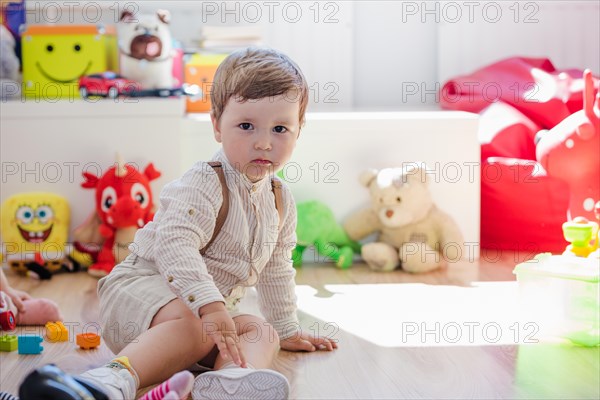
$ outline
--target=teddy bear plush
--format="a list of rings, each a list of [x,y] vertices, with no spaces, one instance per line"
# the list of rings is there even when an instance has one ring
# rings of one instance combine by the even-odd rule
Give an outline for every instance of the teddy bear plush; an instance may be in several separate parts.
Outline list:
[[[427,272],[457,261],[464,254],[464,240],[458,227],[451,217],[439,209],[434,203],[428,187],[428,179],[425,164],[412,163],[400,168],[390,168],[379,170],[367,170],[360,175],[360,183],[370,190],[371,206],[356,212],[348,217],[344,224],[344,228],[351,239],[359,240],[378,232],[377,241],[363,245],[361,255],[365,262],[375,271],[391,271],[400,266],[405,271],[415,273]]]

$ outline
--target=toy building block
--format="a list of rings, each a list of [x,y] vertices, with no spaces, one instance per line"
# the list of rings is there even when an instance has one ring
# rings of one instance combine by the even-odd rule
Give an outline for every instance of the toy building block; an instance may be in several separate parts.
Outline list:
[[[220,63],[226,58],[227,54],[195,54],[185,63],[184,76],[185,83],[199,85],[202,94],[200,98],[194,98],[188,97],[186,101],[186,108],[187,112],[208,112],[211,108],[211,104],[210,95],[216,71]]]
[[[7,352],[11,352],[17,350],[18,347],[17,338],[15,335],[3,335],[1,336],[0,337],[0,351]]]
[[[18,354],[40,354],[43,350],[43,346],[40,344],[43,340],[41,336],[37,335],[30,335],[26,336],[18,336]]]
[[[45,327],[46,327],[46,336],[49,342],[59,342],[68,341],[69,337],[67,329],[61,321],[55,322],[48,322]]]
[[[83,333],[77,335],[76,340],[76,344],[83,349],[86,350],[92,349],[100,346],[100,336],[96,334],[92,333]]]

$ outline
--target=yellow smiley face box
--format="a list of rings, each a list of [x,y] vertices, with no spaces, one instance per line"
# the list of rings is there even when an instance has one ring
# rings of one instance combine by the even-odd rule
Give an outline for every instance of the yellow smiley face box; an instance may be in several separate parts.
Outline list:
[[[68,98],[79,98],[78,82],[80,77],[109,70],[118,72],[118,49],[116,31],[112,26],[105,27],[89,25],[65,25],[39,26],[33,25],[26,28],[22,35],[23,81],[22,91],[26,97],[41,100],[54,100]]]
[[[7,262],[14,271],[21,273],[27,273],[24,263],[35,261],[42,261],[47,269],[54,273],[52,265],[59,265],[66,255],[66,249],[70,219],[70,212],[69,205],[66,199],[56,194],[44,192],[31,192],[14,195],[6,199],[1,205],[0,229],[2,240],[2,252]]]

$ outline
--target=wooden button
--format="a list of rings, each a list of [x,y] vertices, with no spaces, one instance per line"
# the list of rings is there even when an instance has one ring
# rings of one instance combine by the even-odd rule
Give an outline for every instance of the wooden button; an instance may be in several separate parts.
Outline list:
[[[174,278],[171,276],[168,277],[168,281],[169,283],[173,282]]]
[[[195,301],[195,297],[193,295],[189,295],[191,296],[188,296],[188,301],[193,302]]]
[[[194,209],[189,209],[188,213],[191,217],[192,214],[193,216],[195,212]]]

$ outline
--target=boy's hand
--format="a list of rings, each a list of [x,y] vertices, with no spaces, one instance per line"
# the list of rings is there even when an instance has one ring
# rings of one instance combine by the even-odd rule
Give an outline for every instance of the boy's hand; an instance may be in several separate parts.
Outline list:
[[[243,368],[247,367],[246,361],[241,348],[240,343],[235,324],[222,302],[217,303],[211,303],[201,307],[200,311],[201,319],[203,323],[204,330],[209,337],[214,341],[222,357],[226,360],[231,360],[237,365]]]
[[[318,350],[324,350],[331,351],[334,349],[339,348],[335,340],[329,338],[319,337],[303,332],[299,332],[299,333],[289,338],[280,341],[280,347],[285,350],[292,351],[305,351],[312,352]]]
[[[23,291],[11,288],[7,288],[5,293],[9,296],[12,301],[20,314],[25,312],[25,308],[23,304],[23,300],[31,299],[31,296],[27,293]]]

